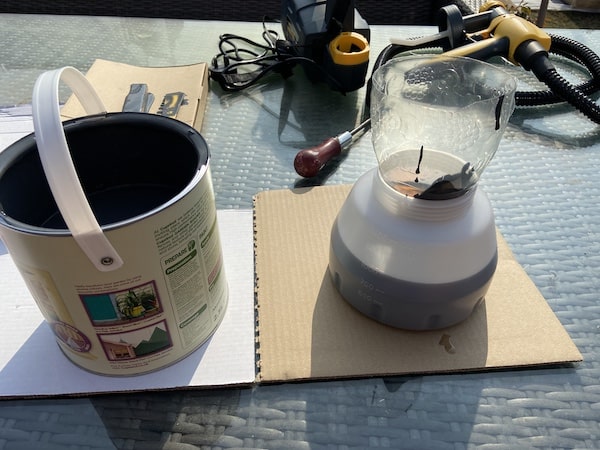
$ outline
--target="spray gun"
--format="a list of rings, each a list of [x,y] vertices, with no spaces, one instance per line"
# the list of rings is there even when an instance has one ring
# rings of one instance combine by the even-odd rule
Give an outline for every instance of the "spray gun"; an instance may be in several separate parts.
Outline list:
[[[491,1],[482,6],[480,13],[463,17],[455,4],[441,8],[438,18],[439,32],[433,35],[414,39],[396,39],[380,53],[374,65],[373,72],[396,56],[412,49],[441,48],[444,56],[463,56],[485,60],[498,56],[504,57],[512,63],[534,73],[537,78],[549,87],[549,91],[529,92],[517,92],[515,97],[517,106],[533,106],[567,101],[594,122],[600,124],[600,107],[588,96],[600,89],[600,58],[587,47],[575,41],[546,33],[533,24],[520,17],[508,12],[501,1]],[[357,138],[370,128],[370,119],[368,115],[370,88],[370,81],[366,86],[365,119],[353,131],[347,131],[316,146],[299,152],[294,161],[295,172],[304,177],[314,177],[328,161],[350,147]],[[584,66],[590,74],[590,80],[575,86],[562,77],[549,59],[549,53],[558,54]]]
[[[547,55],[551,45],[551,37],[535,25],[519,16],[508,12],[501,1],[491,1],[484,4],[478,14],[462,17],[455,7],[447,7],[440,10],[438,18],[438,25],[440,32],[431,36],[415,39],[401,39],[393,38],[389,41],[394,45],[410,47],[422,47],[426,44],[437,43],[441,45],[446,56],[464,56],[479,59],[488,59],[494,56],[503,56],[516,65],[523,65],[535,54],[541,52]],[[531,55],[527,50],[530,46],[533,51]]]

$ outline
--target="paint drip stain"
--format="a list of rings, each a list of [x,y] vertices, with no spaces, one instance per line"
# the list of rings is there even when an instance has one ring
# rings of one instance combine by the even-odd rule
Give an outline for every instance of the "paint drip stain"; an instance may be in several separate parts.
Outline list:
[[[446,352],[450,354],[454,354],[456,353],[456,349],[454,345],[452,344],[451,340],[451,336],[447,334],[443,334],[439,342],[439,345],[443,346]]]

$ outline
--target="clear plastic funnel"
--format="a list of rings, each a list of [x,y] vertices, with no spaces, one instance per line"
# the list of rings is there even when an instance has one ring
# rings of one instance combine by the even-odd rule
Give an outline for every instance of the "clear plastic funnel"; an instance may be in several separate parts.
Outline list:
[[[408,196],[425,199],[445,199],[460,196],[474,186],[497,150],[500,140],[515,106],[514,95],[516,88],[516,79],[497,67],[471,58],[457,57],[413,56],[391,60],[376,71],[372,79],[371,105],[372,139],[382,178],[394,189]]]

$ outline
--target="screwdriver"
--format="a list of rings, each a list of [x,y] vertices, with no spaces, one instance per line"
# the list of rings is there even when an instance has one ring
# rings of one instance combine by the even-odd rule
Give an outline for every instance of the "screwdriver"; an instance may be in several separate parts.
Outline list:
[[[372,121],[369,117],[351,131],[346,131],[334,137],[329,138],[318,145],[310,148],[304,149],[298,152],[294,160],[294,168],[299,175],[306,178],[314,177],[329,160],[338,155],[344,150],[348,148],[358,136],[369,129]]]

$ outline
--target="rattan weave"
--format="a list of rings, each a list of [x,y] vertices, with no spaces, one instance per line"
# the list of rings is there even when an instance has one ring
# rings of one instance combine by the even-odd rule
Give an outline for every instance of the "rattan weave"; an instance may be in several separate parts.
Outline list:
[[[58,0],[50,2],[42,0],[1,0],[0,5],[0,13],[21,13],[106,16],[191,19],[241,21],[261,21],[264,15],[277,20],[281,15],[281,0],[230,0],[226,1],[204,0],[171,0],[167,1],[141,0],[106,0],[98,1],[76,0]],[[442,6],[451,2],[447,0],[357,0],[354,4],[369,24],[414,24],[418,25],[433,24],[438,10]],[[472,12],[468,5],[462,0],[457,3],[464,13]]]

